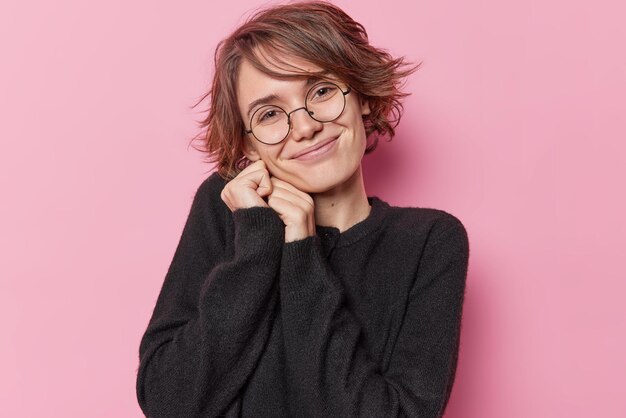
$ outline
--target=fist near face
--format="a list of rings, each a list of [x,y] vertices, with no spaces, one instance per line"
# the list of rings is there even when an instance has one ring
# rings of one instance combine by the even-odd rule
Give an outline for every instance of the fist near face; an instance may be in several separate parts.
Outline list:
[[[258,160],[245,168],[233,179],[226,184],[221,194],[222,199],[231,211],[242,208],[247,208],[257,206],[270,207],[276,211],[285,225],[285,242],[289,242],[299,240],[315,234],[314,201],[312,197],[289,183],[272,176],[262,160]]]

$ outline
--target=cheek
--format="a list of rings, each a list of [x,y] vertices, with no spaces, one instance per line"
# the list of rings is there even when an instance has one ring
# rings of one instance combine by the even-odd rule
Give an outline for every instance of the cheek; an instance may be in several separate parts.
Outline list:
[[[280,167],[281,163],[278,156],[280,150],[271,150],[263,149],[259,150],[259,154],[260,158],[264,161],[268,170],[272,175],[276,175],[280,172],[281,168]]]
[[[356,136],[360,139],[366,140],[365,139],[366,136],[364,122],[361,116],[362,115],[355,115],[354,124],[354,128],[355,136]]]
[[[360,112],[360,107],[357,105],[355,105],[351,107],[351,111],[352,110],[350,114],[354,130],[357,132],[359,132],[364,129],[363,115]]]

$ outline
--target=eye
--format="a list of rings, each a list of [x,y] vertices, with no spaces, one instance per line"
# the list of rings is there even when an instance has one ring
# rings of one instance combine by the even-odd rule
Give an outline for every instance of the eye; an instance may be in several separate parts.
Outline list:
[[[330,88],[328,87],[322,87],[317,90],[316,95],[321,96],[323,96],[329,92]]]
[[[275,117],[277,113],[275,109],[271,109],[273,110],[269,110],[262,113],[259,119],[261,121],[267,120],[273,118],[271,117]]]
[[[332,85],[326,85],[321,87],[320,87],[315,91],[315,95],[318,97],[330,96],[333,92],[337,91],[337,87],[336,87]]]
[[[255,125],[258,124],[271,124],[279,120],[284,113],[280,108],[273,106],[267,107],[262,107],[255,113],[254,120]]]
[[[329,99],[335,95],[340,88],[331,83],[323,83],[314,87],[309,95],[308,100],[313,103],[318,102],[322,102]]]

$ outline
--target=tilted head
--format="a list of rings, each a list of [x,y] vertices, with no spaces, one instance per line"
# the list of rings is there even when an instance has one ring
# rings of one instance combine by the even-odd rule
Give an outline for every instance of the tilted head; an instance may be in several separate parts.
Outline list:
[[[279,79],[317,76],[321,79],[330,76],[349,88],[360,101],[368,105],[368,112],[363,112],[362,121],[368,141],[365,153],[369,153],[376,148],[379,136],[393,137],[395,127],[400,119],[402,108],[401,100],[406,94],[400,91],[403,79],[419,67],[407,64],[402,57],[394,59],[387,51],[370,46],[365,28],[336,6],[322,1],[306,1],[274,6],[257,12],[218,45],[215,52],[215,71],[211,88],[196,105],[208,97],[209,103],[208,115],[200,124],[202,132],[193,139],[202,141],[201,150],[209,154],[208,162],[217,163],[218,172],[223,178],[232,179],[243,169],[237,163],[245,155],[246,141],[251,141],[249,130],[249,120],[242,114],[238,101],[238,85],[242,62],[267,76]]]

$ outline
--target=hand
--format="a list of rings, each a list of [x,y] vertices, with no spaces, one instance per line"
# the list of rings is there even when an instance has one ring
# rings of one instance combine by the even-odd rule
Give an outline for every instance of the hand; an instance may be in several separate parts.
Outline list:
[[[258,160],[247,167],[243,170],[234,178],[226,184],[221,193],[221,197],[231,211],[241,208],[247,208],[256,206],[269,207],[263,198],[272,192],[272,184],[270,180],[270,175],[263,160]]]
[[[316,234],[314,214],[314,199],[308,194],[301,191],[289,183],[275,177],[271,177],[272,189],[268,199],[269,206],[277,212],[285,225],[285,242],[290,242],[300,240]]]

